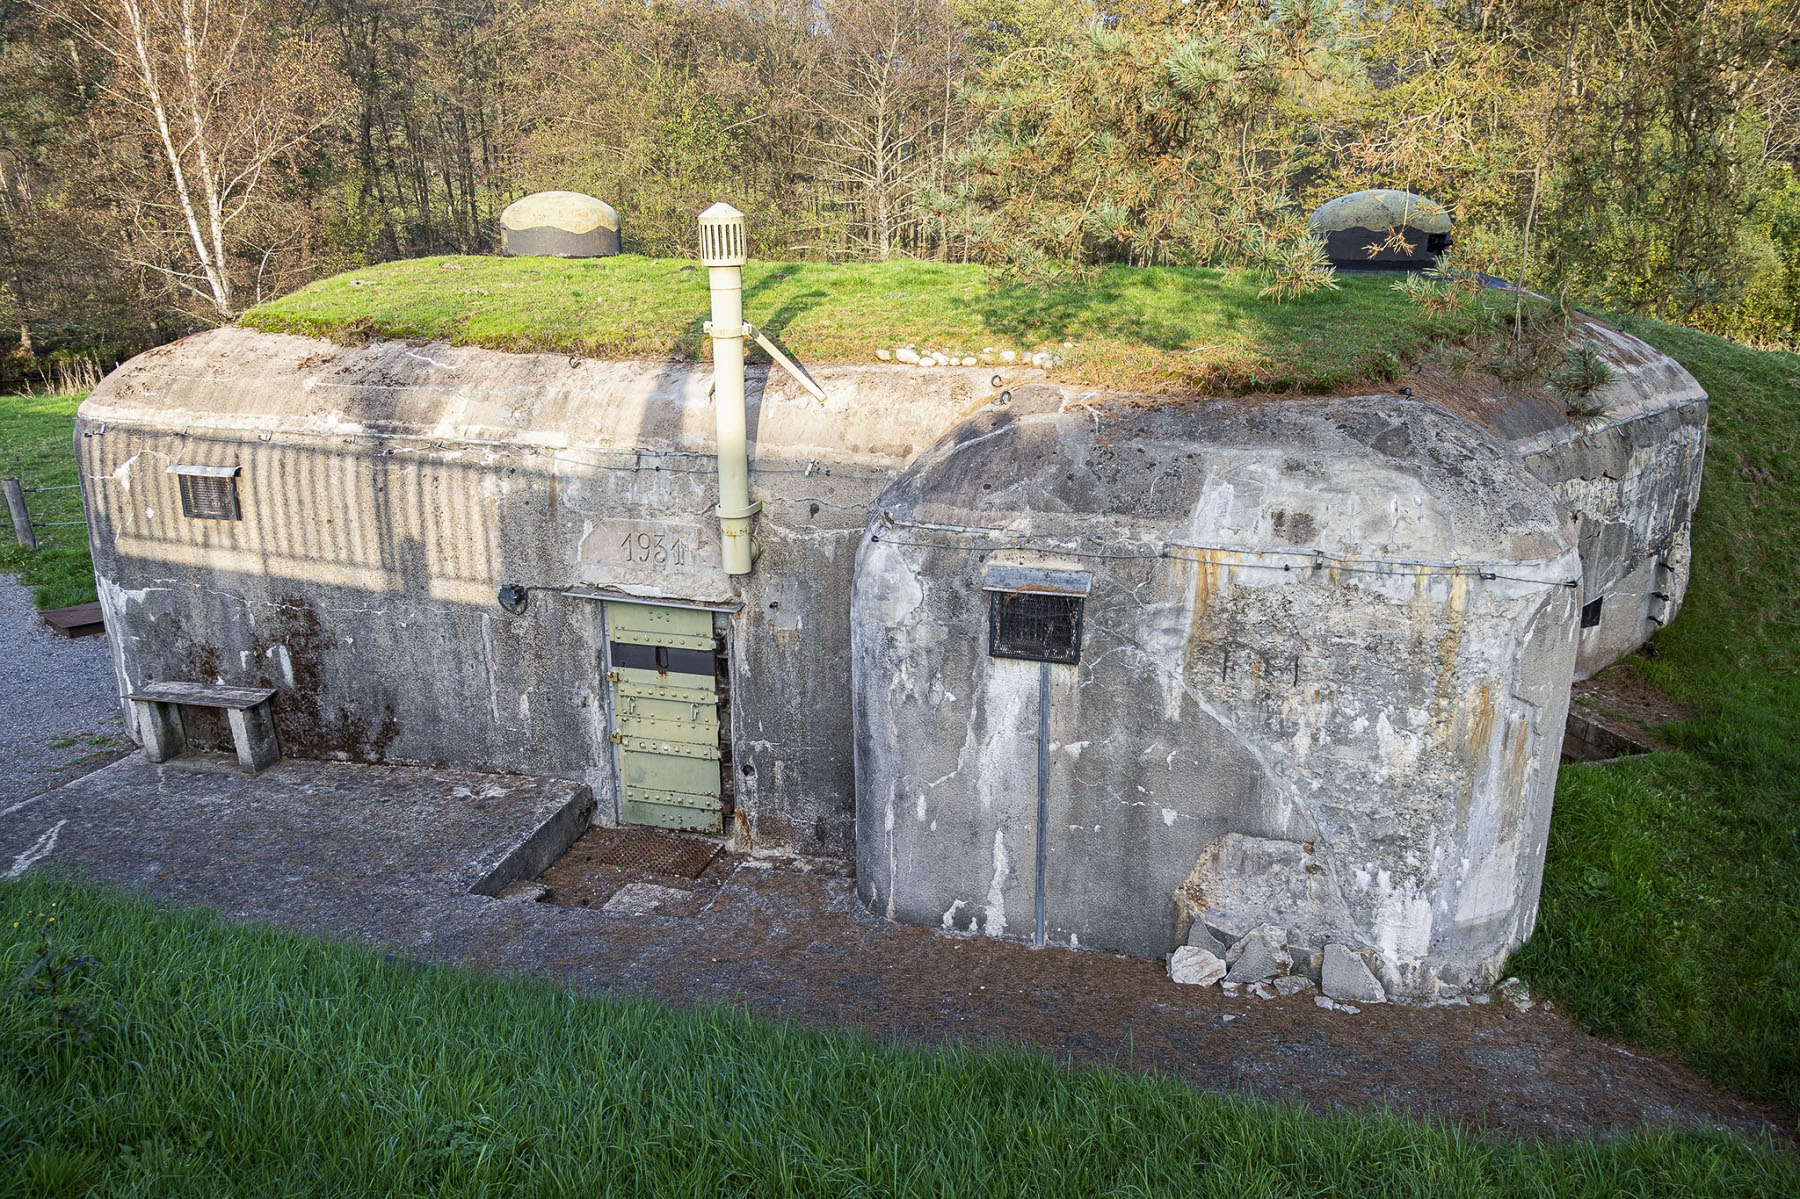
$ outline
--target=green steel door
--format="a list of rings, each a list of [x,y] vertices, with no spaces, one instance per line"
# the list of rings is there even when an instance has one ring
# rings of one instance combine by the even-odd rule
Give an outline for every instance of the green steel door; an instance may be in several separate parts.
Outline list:
[[[611,686],[621,794],[621,822],[686,830],[721,831],[721,760],[712,614],[707,611],[608,601],[607,608]]]

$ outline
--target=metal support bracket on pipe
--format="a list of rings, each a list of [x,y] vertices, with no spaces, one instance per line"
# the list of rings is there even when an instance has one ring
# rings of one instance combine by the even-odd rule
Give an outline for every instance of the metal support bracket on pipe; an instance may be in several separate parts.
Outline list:
[[[821,403],[827,403],[830,397],[812,378],[802,365],[788,357],[768,336],[756,327],[746,322],[742,327],[742,336],[751,337],[806,391]],[[703,322],[703,331],[710,336],[717,336],[711,321]],[[716,379],[714,388],[709,390],[709,398],[714,395],[716,388]],[[726,336],[735,336],[727,331]]]

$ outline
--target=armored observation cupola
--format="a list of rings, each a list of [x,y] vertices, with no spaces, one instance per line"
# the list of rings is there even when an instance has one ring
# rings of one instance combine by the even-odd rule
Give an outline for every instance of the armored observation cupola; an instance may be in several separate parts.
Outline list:
[[[1423,269],[1434,265],[1451,244],[1452,219],[1444,205],[1413,193],[1394,189],[1369,189],[1341,196],[1327,202],[1310,214],[1308,231],[1323,241],[1332,265],[1340,269]]]
[[[531,194],[506,207],[501,216],[503,254],[513,256],[598,257],[617,255],[621,250],[618,213],[612,206],[592,196],[572,191],[550,191]]]

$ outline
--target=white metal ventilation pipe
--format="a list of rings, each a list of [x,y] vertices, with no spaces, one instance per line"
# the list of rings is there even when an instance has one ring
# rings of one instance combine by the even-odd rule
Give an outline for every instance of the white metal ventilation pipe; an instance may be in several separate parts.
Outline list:
[[[723,567],[728,575],[749,574],[753,563],[752,519],[762,506],[749,498],[745,390],[745,339],[749,332],[742,315],[742,267],[748,261],[744,213],[723,202],[713,205],[699,216],[700,261],[708,268],[711,300],[711,319],[704,328],[713,340],[715,428],[720,500],[715,514],[720,519]]]

